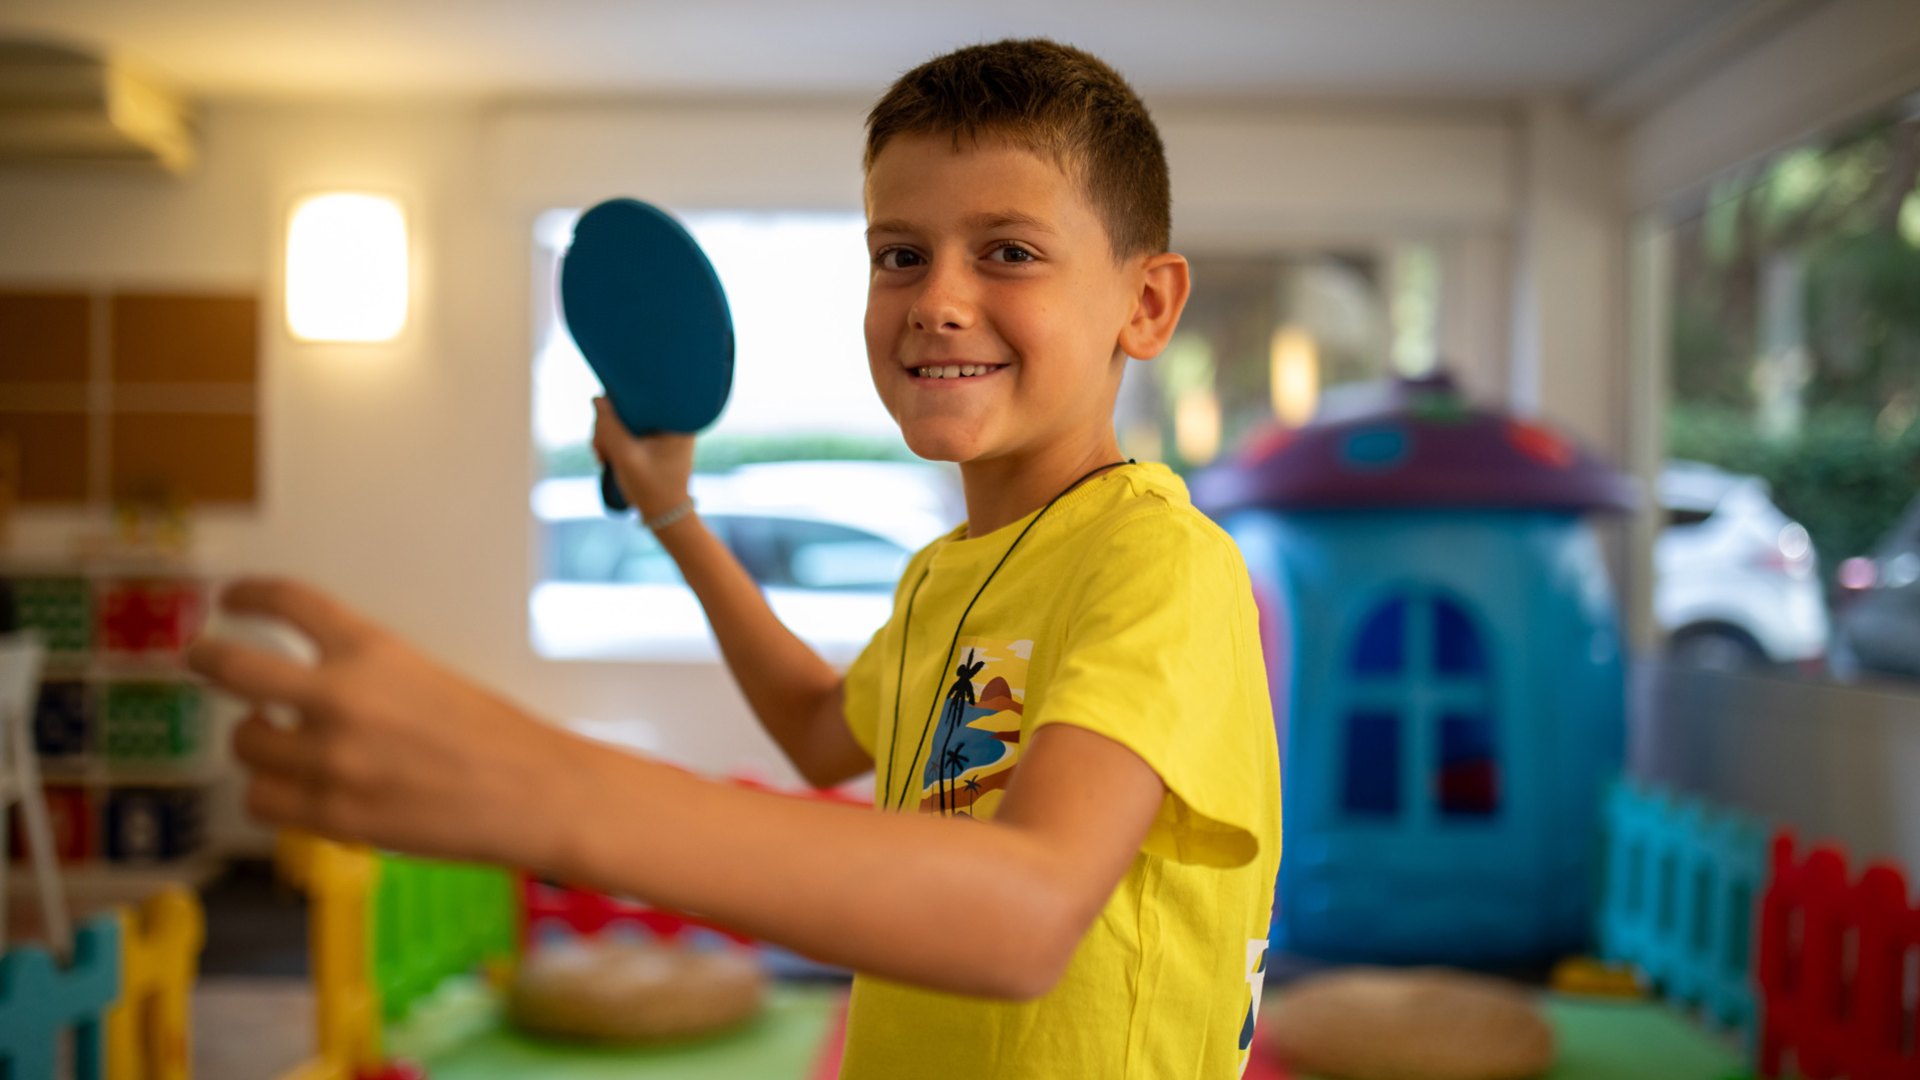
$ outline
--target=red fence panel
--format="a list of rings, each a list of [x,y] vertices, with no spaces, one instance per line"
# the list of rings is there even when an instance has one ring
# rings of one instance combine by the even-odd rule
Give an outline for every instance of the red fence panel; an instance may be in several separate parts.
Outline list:
[[[1762,1077],[1801,1076],[1813,1080],[1920,1080],[1920,1023],[1917,978],[1908,972],[1920,953],[1920,911],[1909,903],[1907,883],[1897,866],[1872,865],[1855,881],[1849,881],[1846,854],[1837,846],[1823,845],[1797,859],[1794,834],[1782,829],[1772,840],[1770,881],[1762,906],[1758,971],[1764,1012],[1759,1064]]]

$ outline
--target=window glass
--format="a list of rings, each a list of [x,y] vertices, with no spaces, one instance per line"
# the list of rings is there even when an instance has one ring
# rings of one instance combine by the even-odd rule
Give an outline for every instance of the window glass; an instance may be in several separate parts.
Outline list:
[[[1389,676],[1399,674],[1405,667],[1404,650],[1406,601],[1396,597],[1382,604],[1371,613],[1364,624],[1353,653],[1352,668],[1356,676]]]
[[[1451,601],[1443,598],[1436,599],[1433,606],[1435,633],[1435,670],[1444,675],[1485,675],[1486,663],[1480,636],[1463,608]]]
[[[1441,814],[1452,817],[1473,817],[1492,815],[1497,809],[1497,762],[1494,743],[1494,726],[1489,715],[1478,712],[1446,712],[1440,718],[1440,731],[1437,787]]]
[[[1347,716],[1344,763],[1343,806],[1348,815],[1368,817],[1394,816],[1400,812],[1400,717],[1392,712],[1368,709],[1354,711]]]
[[[1668,462],[1659,486],[1669,525],[1656,540],[1654,609],[1671,660],[1741,672],[1910,683],[1920,679],[1920,591],[1904,588],[1886,546],[1920,489],[1920,163],[1920,99],[1851,129],[1724,176],[1673,217]]]

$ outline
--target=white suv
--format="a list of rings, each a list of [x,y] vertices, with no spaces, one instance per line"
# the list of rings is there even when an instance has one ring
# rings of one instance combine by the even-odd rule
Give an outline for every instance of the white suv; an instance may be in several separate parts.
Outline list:
[[[1660,478],[1660,499],[1668,520],[1655,543],[1655,617],[1668,639],[1668,656],[1677,663],[1730,671],[1754,670],[1771,665],[1811,666],[1823,660],[1831,628],[1808,530],[1773,505],[1766,481],[1693,462],[1669,461]]]
[[[834,664],[850,662],[890,613],[893,589],[911,554],[958,523],[965,516],[956,476],[942,465],[880,462],[788,462],[744,466],[724,474],[695,474],[691,487],[702,519],[744,565],[782,622]],[[555,478],[536,483],[531,499],[538,535],[539,570],[529,598],[530,636],[537,654],[552,659],[707,661],[721,658],[702,608],[669,555],[630,515],[610,517],[601,506],[598,478]]]

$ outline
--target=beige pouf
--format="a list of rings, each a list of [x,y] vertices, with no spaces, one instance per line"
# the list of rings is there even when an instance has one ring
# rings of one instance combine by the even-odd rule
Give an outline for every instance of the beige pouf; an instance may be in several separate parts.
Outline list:
[[[1406,970],[1357,968],[1306,978],[1290,985],[1261,1016],[1262,1037],[1289,1069],[1337,1080],[1526,1080],[1546,1073],[1554,1061],[1553,1031],[1524,990],[1503,980],[1443,969]]]
[[[602,1042],[647,1042],[692,1038],[731,1028],[757,1015],[764,1001],[767,980],[755,957],[741,949],[698,950],[646,942],[566,942],[537,949],[520,966],[509,989],[506,1014],[515,1025],[530,1032],[551,1037]]]

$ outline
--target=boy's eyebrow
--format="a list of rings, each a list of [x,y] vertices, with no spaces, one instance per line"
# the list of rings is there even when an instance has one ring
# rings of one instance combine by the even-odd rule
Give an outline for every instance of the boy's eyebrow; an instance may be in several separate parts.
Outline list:
[[[972,214],[962,220],[962,225],[971,230],[987,231],[1007,227],[1019,227],[1052,234],[1057,231],[1044,220],[1033,215],[1013,210]],[[888,219],[871,223],[866,230],[868,236],[890,233],[911,233],[917,231],[913,224],[901,219]]]

